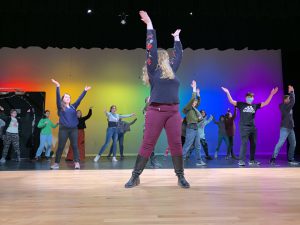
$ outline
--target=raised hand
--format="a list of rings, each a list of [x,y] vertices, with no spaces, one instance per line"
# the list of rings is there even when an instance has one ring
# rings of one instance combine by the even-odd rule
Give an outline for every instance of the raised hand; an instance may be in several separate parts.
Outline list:
[[[142,21],[146,24],[148,24],[152,23],[151,20],[146,11],[141,11],[143,10],[139,11],[140,16]]]
[[[179,35],[181,31],[181,29],[177,29],[174,33],[170,34],[174,37],[179,36]]]
[[[191,84],[192,89],[193,88],[196,88],[197,85],[195,80],[193,80]]]
[[[85,86],[85,89],[83,90],[87,91],[91,89],[91,86]]]
[[[197,95],[200,95],[200,89],[198,88],[196,89]]]
[[[271,92],[272,95],[275,95],[278,91],[278,87],[274,88],[273,88]]]
[[[229,94],[229,90],[227,88],[223,87],[220,88],[227,94],[228,92]]]
[[[58,87],[60,86],[59,82],[53,79],[50,80]]]
[[[288,88],[288,93],[294,92],[294,90],[293,86],[289,85]]]

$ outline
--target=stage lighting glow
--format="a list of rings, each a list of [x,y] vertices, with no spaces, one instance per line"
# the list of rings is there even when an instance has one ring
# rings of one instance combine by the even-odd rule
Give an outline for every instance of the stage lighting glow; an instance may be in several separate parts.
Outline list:
[[[89,8],[87,11],[88,14],[91,14],[92,12],[91,8],[90,10]]]

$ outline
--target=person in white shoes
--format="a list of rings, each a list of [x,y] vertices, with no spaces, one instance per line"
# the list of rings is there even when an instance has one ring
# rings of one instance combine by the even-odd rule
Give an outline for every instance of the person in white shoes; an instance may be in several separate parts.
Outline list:
[[[239,109],[240,113],[240,119],[239,123],[240,131],[241,143],[240,152],[240,156],[238,164],[240,166],[244,166],[246,165],[245,161],[246,157],[247,146],[248,140],[250,143],[250,160],[248,164],[251,166],[254,165],[256,166],[261,164],[257,161],[255,159],[256,148],[257,131],[254,120],[255,120],[256,111],[268,105],[271,101],[273,97],[278,91],[278,87],[272,89],[267,99],[263,102],[257,104],[253,104],[254,98],[254,94],[250,92],[247,93],[245,97],[246,102],[238,102],[233,99],[228,89],[222,86],[222,90],[226,93],[228,99],[231,104]]]
[[[104,111],[106,116],[108,120],[108,125],[107,129],[105,142],[101,148],[99,152],[94,159],[94,162],[97,162],[100,158],[103,153],[109,145],[112,138],[113,142],[113,146],[112,144],[113,150],[113,156],[112,161],[114,162],[118,161],[116,158],[116,149],[118,137],[118,128],[117,128],[119,120],[123,118],[126,118],[135,116],[135,113],[130,114],[126,115],[121,115],[116,113],[117,109],[118,108],[114,105],[112,105],[109,112],[106,110]]]
[[[59,169],[59,165],[64,148],[68,139],[70,140],[70,143],[73,149],[74,159],[74,163],[75,169],[80,169],[79,157],[78,144],[78,129],[77,127],[78,123],[77,112],[77,108],[82,100],[86,94],[91,88],[90,86],[86,86],[84,90],[77,100],[71,105],[71,96],[66,93],[61,97],[60,92],[60,84],[56,80],[52,79],[52,81],[56,86],[56,100],[58,112],[59,120],[58,146],[56,153],[55,162],[51,167],[51,169]]]

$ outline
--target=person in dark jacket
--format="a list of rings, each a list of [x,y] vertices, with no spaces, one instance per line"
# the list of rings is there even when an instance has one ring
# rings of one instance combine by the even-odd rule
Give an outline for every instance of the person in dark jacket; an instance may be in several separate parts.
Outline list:
[[[92,107],[90,107],[87,115],[86,116],[82,116],[82,114],[81,110],[77,110],[78,124],[77,126],[78,130],[78,143],[79,155],[80,161],[86,160],[85,159],[85,132],[84,130],[86,127],[85,121],[89,119],[92,115]],[[73,149],[71,145],[70,144],[69,149],[65,160],[68,161],[73,161],[74,158],[73,153]]]
[[[237,112],[237,108],[235,106],[234,110],[234,114],[232,116],[232,113],[231,113],[229,108],[227,112],[225,115],[225,128],[228,141],[228,145],[227,154],[225,158],[225,159],[229,159],[231,156],[233,159],[237,159],[234,153],[233,148],[234,137],[235,133],[235,129],[236,129],[234,121],[236,117]]]
[[[274,152],[270,161],[271,164],[275,164],[276,157],[277,157],[280,150],[287,139],[288,139],[289,144],[288,157],[288,163],[291,165],[298,165],[299,163],[294,160],[294,157],[296,145],[296,139],[294,129],[293,108],[295,104],[295,95],[293,86],[288,86],[288,92],[289,94],[284,96],[283,101],[279,106],[281,114],[280,136],[278,142],[275,147]]]
[[[84,90],[80,96],[75,102],[76,103],[71,104],[71,96],[68,94],[64,94],[61,98],[60,93],[60,84],[56,80],[52,79],[52,81],[56,86],[56,100],[58,112],[59,120],[58,146],[56,153],[55,162],[51,167],[51,169],[59,169],[59,165],[64,148],[68,139],[70,140],[70,143],[73,149],[74,155],[74,165],[75,169],[80,169],[79,157],[78,146],[78,127],[77,129],[78,121],[77,112],[76,110],[79,105],[86,94],[91,88],[90,86],[86,86]]]
[[[175,172],[178,178],[178,185],[183,188],[189,188],[190,186],[184,176],[181,137],[181,117],[179,111],[179,97],[178,97],[180,81],[175,75],[175,74],[179,67],[182,57],[182,47],[179,36],[181,30],[179,29],[175,31],[172,35],[174,39],[174,57],[170,59],[168,52],[164,50],[157,50],[157,43],[156,34],[151,20],[146,11],[140,11],[141,20],[147,25],[146,50],[147,57],[143,72],[143,80],[145,84],[150,84],[150,103],[147,109],[145,124],[145,129],[143,141],[138,154],[131,178],[129,180],[125,185],[125,188],[131,188],[139,185],[140,181],[139,177],[146,165],[149,158],[153,151],[162,129],[165,129],[167,136]]]
[[[217,147],[215,151],[215,155],[214,156],[216,160],[218,157],[219,150],[223,141],[224,141],[226,145],[226,149],[228,149],[228,138],[226,133],[225,124],[225,116],[223,115],[221,115],[218,121],[214,119],[213,118],[214,123],[218,126],[218,143]]]

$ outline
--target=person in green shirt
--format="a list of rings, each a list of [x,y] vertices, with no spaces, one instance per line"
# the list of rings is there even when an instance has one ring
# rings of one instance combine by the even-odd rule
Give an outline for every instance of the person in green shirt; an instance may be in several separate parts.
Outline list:
[[[46,110],[44,114],[44,116],[39,122],[37,126],[37,127],[41,129],[40,136],[40,144],[38,149],[36,153],[35,159],[38,160],[40,159],[44,147],[46,147],[46,151],[45,155],[48,161],[49,159],[50,161],[50,153],[52,145],[52,128],[56,128],[58,125],[58,123],[54,124],[52,122],[49,118],[50,114],[50,110]]]

